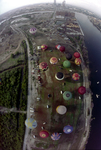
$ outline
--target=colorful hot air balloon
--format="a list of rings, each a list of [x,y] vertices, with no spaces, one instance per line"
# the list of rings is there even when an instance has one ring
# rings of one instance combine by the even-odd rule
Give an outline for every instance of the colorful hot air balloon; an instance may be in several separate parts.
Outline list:
[[[55,78],[58,80],[63,80],[64,78],[64,76],[62,72],[59,72],[55,74]]]
[[[73,131],[73,127],[69,125],[68,125],[63,128],[63,132],[67,134],[71,133]]]
[[[86,88],[84,86],[80,86],[78,89],[78,93],[82,95],[86,93]]]
[[[53,57],[50,59],[50,63],[53,64],[57,64],[58,60],[56,57]]]
[[[48,47],[48,46],[43,44],[41,47],[41,48],[44,52]]]
[[[32,27],[29,31],[31,34],[35,34],[37,30],[34,26],[33,29]]]
[[[56,47],[55,45],[56,49],[60,50],[58,49],[62,46],[60,45],[56,45]]]
[[[37,127],[37,123],[35,119],[31,118],[29,118],[25,120],[25,124],[28,128],[33,129]]]
[[[70,100],[72,97],[72,93],[68,91],[65,91],[63,94],[63,98],[66,100]]]
[[[55,45],[56,49],[61,50],[59,51],[64,52],[65,51],[65,47],[60,45],[56,45],[56,47]]]
[[[61,136],[59,133],[54,133],[51,135],[51,139],[54,140],[59,140]]]
[[[56,109],[57,113],[61,114],[62,115],[66,113],[67,112],[67,108],[65,106],[61,105],[59,105]]]
[[[63,62],[63,66],[66,68],[70,67],[71,65],[70,61],[67,60]]]
[[[80,75],[78,73],[74,73],[72,76],[72,78],[75,82],[76,81],[80,79]]]
[[[39,64],[39,68],[43,70],[47,70],[48,66],[46,62],[42,62]]]
[[[75,58],[79,58],[80,57],[80,53],[79,52],[75,52],[74,55]]]
[[[48,131],[44,130],[43,130],[41,131],[40,131],[39,135],[41,136],[39,137],[46,138],[50,135],[49,134]]]
[[[78,65],[82,64],[81,63],[81,59],[80,58],[76,58],[75,60],[75,64]]]
[[[72,57],[73,56],[69,53],[66,53],[66,57],[69,61]]]

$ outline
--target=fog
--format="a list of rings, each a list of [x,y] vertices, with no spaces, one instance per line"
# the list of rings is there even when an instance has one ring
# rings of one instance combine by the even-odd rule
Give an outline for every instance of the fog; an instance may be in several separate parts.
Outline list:
[[[37,1],[31,0],[16,0],[18,1],[10,0],[0,0],[0,14],[2,14],[10,10],[23,6],[32,4],[41,3],[48,3],[48,0],[35,0]],[[66,4],[69,4],[77,6],[88,9],[92,11],[97,13],[97,14],[101,15],[101,0],[65,0]],[[61,3],[64,1],[62,0],[56,0],[57,3]],[[53,0],[49,0],[50,3],[52,3],[55,1]]]

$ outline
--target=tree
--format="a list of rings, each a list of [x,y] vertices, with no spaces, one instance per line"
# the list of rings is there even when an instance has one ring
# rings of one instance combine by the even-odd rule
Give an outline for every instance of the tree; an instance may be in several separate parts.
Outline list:
[[[14,54],[11,54],[11,58],[14,58]]]

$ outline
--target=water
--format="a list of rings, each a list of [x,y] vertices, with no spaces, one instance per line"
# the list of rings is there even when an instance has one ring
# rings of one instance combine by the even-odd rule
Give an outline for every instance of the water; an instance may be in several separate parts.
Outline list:
[[[94,119],[91,123],[91,129],[90,136],[88,140],[88,144],[86,146],[86,150],[101,150],[101,96],[98,97],[100,98],[96,98],[96,94],[100,94],[99,95],[101,94],[100,90],[101,91],[101,32],[91,23],[86,15],[78,13],[75,14],[77,15],[75,15],[83,31],[85,36],[84,35],[85,44],[88,50],[88,54],[90,63],[90,70],[91,72],[90,77],[91,85],[91,89],[93,93],[92,99],[93,97],[94,106],[92,114],[92,118],[95,117],[95,121]],[[97,85],[98,80],[100,83],[98,84]],[[98,72],[95,71],[98,70]]]

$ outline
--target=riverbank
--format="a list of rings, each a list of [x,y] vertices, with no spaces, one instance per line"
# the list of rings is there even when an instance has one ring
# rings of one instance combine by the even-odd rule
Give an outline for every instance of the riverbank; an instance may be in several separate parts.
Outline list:
[[[93,25],[101,32],[101,19],[100,19],[93,17],[88,16],[88,18]]]

